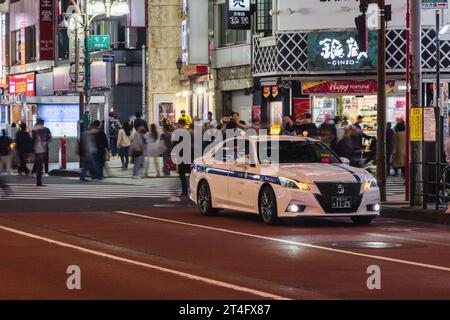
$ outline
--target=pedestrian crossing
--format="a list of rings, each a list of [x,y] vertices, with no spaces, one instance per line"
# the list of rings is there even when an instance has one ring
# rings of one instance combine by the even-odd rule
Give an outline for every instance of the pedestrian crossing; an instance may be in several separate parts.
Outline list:
[[[405,194],[405,184],[404,186],[405,181],[403,178],[397,177],[390,177],[387,179],[386,186],[386,192],[387,196],[398,195]]]
[[[144,198],[165,199],[175,197],[180,193],[180,186],[172,183],[168,184],[150,185],[131,185],[109,184],[101,184],[81,183],[71,184],[49,184],[44,188],[38,188],[34,185],[30,184],[10,184],[11,192],[8,196],[0,197],[0,201],[9,200],[58,200],[81,199],[114,199],[137,198]]]

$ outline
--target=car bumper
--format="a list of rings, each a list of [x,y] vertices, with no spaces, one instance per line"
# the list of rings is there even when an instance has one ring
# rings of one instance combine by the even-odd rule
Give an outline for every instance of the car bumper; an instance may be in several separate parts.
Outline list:
[[[376,205],[380,205],[380,200],[379,190],[377,189],[368,190],[361,195],[352,195],[355,197],[361,196],[361,201],[357,209],[352,212],[338,213],[326,212],[318,200],[317,195],[313,192],[307,192],[287,189],[280,187],[276,187],[275,190],[277,201],[278,217],[346,217],[369,216],[380,216],[380,210],[376,211]],[[292,205],[296,205],[301,208],[301,212],[291,212],[287,209]]]

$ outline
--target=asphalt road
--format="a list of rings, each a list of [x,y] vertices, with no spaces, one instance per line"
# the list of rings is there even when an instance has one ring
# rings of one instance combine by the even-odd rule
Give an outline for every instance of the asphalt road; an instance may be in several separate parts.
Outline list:
[[[450,231],[448,227],[398,220],[379,218],[370,226],[354,226],[348,219],[292,219],[275,226],[266,226],[255,216],[230,212],[224,212],[216,217],[202,217],[188,201],[174,202],[162,198],[14,200],[0,202],[0,299],[176,299],[189,300],[230,299],[234,300],[277,299],[450,299]],[[79,266],[81,273],[80,280],[81,290],[68,290],[68,266]],[[369,266],[380,267],[381,290],[369,290],[367,284]],[[360,248],[362,244],[370,247]]]

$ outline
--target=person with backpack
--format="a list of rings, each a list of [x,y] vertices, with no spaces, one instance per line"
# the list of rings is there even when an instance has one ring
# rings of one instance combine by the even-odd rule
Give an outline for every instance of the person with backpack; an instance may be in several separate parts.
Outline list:
[[[117,145],[118,135],[121,128],[121,126],[120,122],[115,116],[113,112],[109,112],[109,142],[111,150],[111,155],[115,161],[116,158],[118,153],[117,149]]]
[[[27,159],[29,154],[33,152],[33,148],[31,136],[27,131],[27,126],[25,122],[20,124],[20,130],[16,136],[16,146],[19,157],[19,163],[18,173],[20,176],[25,175],[29,175],[30,171],[27,166]]]
[[[49,138],[47,128],[44,127],[44,120],[38,119],[37,123],[32,132],[32,140],[33,150],[35,155],[35,159],[36,175],[37,176],[36,183],[36,187],[46,187],[42,182],[42,178],[45,158],[47,154],[48,150],[48,146]]]

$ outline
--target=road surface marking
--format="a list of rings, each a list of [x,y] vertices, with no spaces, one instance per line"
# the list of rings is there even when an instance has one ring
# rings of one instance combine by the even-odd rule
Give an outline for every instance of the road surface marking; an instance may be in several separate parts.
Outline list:
[[[174,220],[142,215],[123,211],[116,211],[116,213],[123,215],[141,218],[151,220],[175,224],[198,228],[203,229],[242,236],[246,237],[259,239],[282,243],[285,244],[295,245],[308,248],[344,254],[385,261],[425,268],[443,271],[450,272],[450,268],[405,260],[392,258],[381,256],[360,253],[344,250],[336,249],[329,247],[321,246],[312,244],[293,241],[252,234],[225,229],[195,224]]]
[[[426,243],[443,246],[450,246],[450,244],[436,241],[421,239],[412,238],[408,237],[409,238],[399,236],[389,235],[380,234],[374,233],[366,233],[366,235],[377,237],[381,237],[393,239],[408,241],[420,242],[421,243]]]
[[[195,275],[175,270],[141,262],[116,256],[98,251],[89,249],[59,241],[44,237],[7,227],[0,225],[0,229],[9,232],[33,239],[39,240],[62,247],[73,249],[85,253],[94,255],[121,262],[159,271],[202,282],[212,285],[221,287],[241,292],[252,294],[259,297],[277,300],[291,300],[291,299],[265,292],[229,283],[216,280]]]

